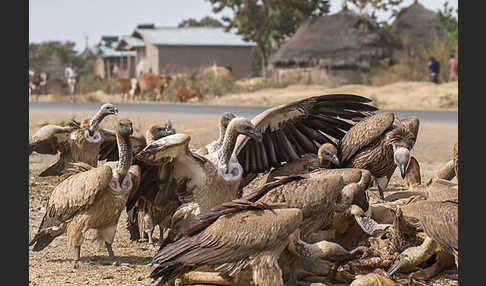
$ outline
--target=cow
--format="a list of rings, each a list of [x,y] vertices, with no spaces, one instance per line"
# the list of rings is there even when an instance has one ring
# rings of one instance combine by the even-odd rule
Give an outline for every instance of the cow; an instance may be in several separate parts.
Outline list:
[[[138,85],[140,89],[140,94],[143,100],[144,98],[144,93],[148,91],[155,91],[157,94],[156,101],[160,101],[162,98],[162,94],[167,90],[169,83],[172,79],[169,75],[163,74],[144,73],[143,75],[139,77],[138,81]]]
[[[176,90],[176,98],[181,102],[186,102],[190,100],[197,100],[199,101],[203,99],[203,98],[200,92],[188,86],[178,86]]]
[[[32,95],[35,95],[34,98],[36,102],[38,99],[38,95],[43,93],[42,92],[45,88],[47,81],[47,75],[44,71],[39,74],[35,73],[33,70],[29,70],[29,97],[30,99]]]
[[[130,96],[132,101],[133,100],[134,100],[135,95],[139,93],[140,93],[140,91],[137,80],[136,78],[119,78],[118,80],[118,84],[119,88],[122,93],[122,100],[130,100]]]

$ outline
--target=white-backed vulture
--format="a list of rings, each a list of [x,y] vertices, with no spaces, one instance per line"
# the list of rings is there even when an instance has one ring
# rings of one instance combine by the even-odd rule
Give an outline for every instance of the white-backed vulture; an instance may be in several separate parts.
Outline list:
[[[220,116],[219,125],[219,134],[218,139],[206,145],[195,151],[195,153],[199,154],[200,155],[206,155],[213,152],[217,151],[223,144],[223,142],[227,127],[229,123],[232,119],[236,117],[233,113],[229,112],[225,112]]]
[[[145,148],[147,145],[156,140],[169,135],[175,134],[176,132],[172,125],[172,121],[168,120],[166,124],[157,123],[153,123],[149,125],[146,129],[144,134],[134,134],[130,136],[131,143],[132,149],[133,154],[135,155]],[[116,138],[113,136],[109,137],[106,137],[101,145],[99,154],[100,152],[99,160],[116,161],[118,160],[118,152]]]
[[[115,258],[111,245],[115,236],[118,220],[127,200],[138,187],[140,180],[140,168],[136,165],[132,165],[132,155],[129,137],[133,133],[132,124],[129,120],[119,120],[115,129],[118,144],[120,160],[116,162],[109,162],[101,166],[71,176],[59,184],[52,192],[46,207],[46,211],[37,233],[30,242],[30,246],[34,245],[33,251],[40,251],[50,244],[57,236],[67,233],[67,244],[75,248],[75,260],[79,260],[81,246],[84,239],[83,234],[90,229],[96,229],[98,241],[104,242],[110,257]]]
[[[451,181],[455,176],[458,180],[459,178],[457,177],[458,171],[458,143],[455,143],[453,147],[452,154],[452,159],[446,163],[447,164],[440,169],[428,180],[426,184],[430,184],[432,181],[439,180],[446,180]]]
[[[390,112],[385,112],[368,117],[354,125],[345,135],[338,146],[339,158],[342,167],[352,167],[365,169],[369,170],[376,179],[381,198],[384,198],[383,192],[398,165],[402,178],[404,178],[410,158],[410,151],[414,146],[418,129],[418,124],[410,124],[419,120],[413,117],[403,123]]]
[[[108,137],[114,136],[114,132],[111,130],[99,128],[101,122],[106,116],[118,114],[118,108],[109,102],[100,107],[97,113],[87,122],[82,122],[79,129],[73,130],[62,144],[58,144],[59,148],[57,149],[60,153],[60,158],[48,168],[41,172],[39,176],[55,176],[63,174],[65,170],[71,167],[73,162],[81,162],[86,163],[94,167],[96,167],[98,163],[100,146],[105,138]]]
[[[308,244],[301,240],[299,227],[302,223],[303,216],[301,209],[281,207],[283,206],[272,207],[263,203],[252,203],[245,200],[234,200],[214,208],[209,212],[199,214],[185,229],[184,235],[181,239],[162,248],[157,252],[152,261],[156,267],[149,276],[154,279],[161,279],[158,284],[161,285],[178,276],[202,266],[206,266],[219,272],[219,276],[225,278],[231,283],[238,279],[242,270],[251,269],[253,283],[260,286],[283,285],[282,273],[278,260],[281,253],[286,249],[298,256],[320,259],[327,254],[327,244]],[[207,284],[207,281],[197,281],[201,284]]]
[[[423,243],[419,246],[409,248],[402,252],[387,271],[388,275],[392,275],[399,270],[409,270],[414,266],[416,266],[430,258],[436,251],[436,244],[438,244],[442,250],[450,253],[454,256],[457,267],[458,265],[458,199],[442,201],[428,201],[430,200],[419,201],[415,204],[418,215],[418,219],[427,236]]]
[[[241,196],[239,188],[249,183],[256,174],[295,160],[307,153],[315,153],[320,145],[325,142],[332,142],[331,138],[340,139],[355,122],[371,114],[376,108],[366,104],[370,100],[361,96],[346,94],[332,94],[312,97],[287,104],[271,108],[250,119],[235,118],[231,120],[225,134],[222,147],[216,152],[210,153],[204,157],[191,151],[188,147],[190,137],[186,135],[173,135],[154,142],[137,155],[140,160],[150,164],[163,166],[161,173],[154,181],[159,184],[173,180],[179,190],[181,203],[197,202],[200,211],[204,211],[214,206]],[[254,134],[260,134],[264,136],[238,136],[237,127],[244,131],[241,122],[245,122],[246,128]],[[155,192],[172,195],[170,191],[155,188]],[[189,204],[187,210],[195,211]],[[140,189],[141,196],[145,190]],[[154,199],[157,194],[151,194]]]
[[[57,154],[58,150],[63,149],[60,145],[64,144],[68,141],[70,133],[75,130],[80,128],[79,123],[75,122],[77,121],[69,120],[66,126],[61,126],[53,124],[49,124],[42,127],[37,131],[35,132],[33,136],[29,138],[29,156],[34,152],[41,154],[49,154],[53,155]]]

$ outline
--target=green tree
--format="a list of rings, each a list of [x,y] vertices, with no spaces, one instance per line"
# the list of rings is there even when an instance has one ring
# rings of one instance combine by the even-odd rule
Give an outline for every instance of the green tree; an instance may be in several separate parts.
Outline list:
[[[396,8],[401,4],[402,4],[403,0],[347,0],[352,4],[358,9],[360,13],[364,12],[364,9],[369,5],[372,9],[372,14],[370,15],[374,18],[376,18],[375,12],[379,10],[387,12],[388,11],[392,11],[392,14],[390,18],[392,18],[396,16],[397,12]]]
[[[38,69],[42,69],[46,64],[48,59],[54,54],[58,56],[63,64],[66,64],[70,62],[74,65],[78,72],[78,74],[83,75],[92,72],[92,67],[88,61],[80,56],[74,49],[75,43],[68,41],[64,42],[56,41],[45,41],[47,42],[35,43],[29,43],[29,65],[37,68]]]
[[[214,18],[207,16],[206,16],[198,20],[197,20],[193,18],[189,18],[182,21],[178,24],[178,28],[185,27],[223,27],[223,24],[218,20]]]
[[[329,0],[207,0],[212,4],[214,13],[219,13],[225,9],[229,9],[233,11],[233,17],[222,17],[224,27],[227,32],[236,28],[236,33],[242,36],[244,40],[255,42],[260,53],[261,61],[262,75],[266,77],[266,67],[268,63],[268,59],[272,46],[268,44],[273,40],[278,46],[287,38],[293,35],[301,24],[310,17],[321,16],[329,12]]]
[[[444,3],[443,10],[438,10],[438,15],[440,22],[444,25],[446,29],[446,33],[443,38],[444,42],[450,53],[456,53],[458,46],[458,21],[457,17],[453,15],[454,9],[448,6],[448,1]],[[458,10],[456,7],[455,12],[457,16]]]

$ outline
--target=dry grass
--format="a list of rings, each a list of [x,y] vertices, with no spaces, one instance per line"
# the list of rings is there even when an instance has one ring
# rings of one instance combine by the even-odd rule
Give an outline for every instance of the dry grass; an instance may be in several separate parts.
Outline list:
[[[373,100],[375,105],[382,109],[432,110],[457,110],[458,106],[458,81],[438,84],[427,82],[401,82],[380,86],[361,85],[361,84],[346,85],[334,88],[313,84],[290,85],[284,88],[270,88],[258,89],[257,86],[261,84],[261,79],[255,77],[254,79],[237,81],[235,85],[244,85],[246,89],[251,90],[251,86],[255,86],[256,91],[228,94],[220,96],[210,95],[204,95],[205,100],[197,103],[204,104],[229,105],[262,105],[267,106],[283,104],[288,102],[305,98],[311,96],[329,93],[351,93],[361,95],[369,98]],[[120,94],[110,95],[98,90],[97,92],[84,95],[76,95],[76,100],[80,102],[93,101],[117,103],[123,101]],[[39,96],[39,101],[69,101],[69,96],[51,95]],[[143,103],[155,103],[147,100]]]
[[[440,84],[436,84],[428,82],[400,82],[382,86],[373,86],[353,84],[334,88],[329,88],[319,85],[292,85],[285,88],[275,88],[259,90],[255,92],[232,94],[214,98],[206,102],[209,104],[224,104],[231,105],[244,103],[246,105],[278,105],[316,95],[332,93],[351,93],[361,95],[377,101],[380,108],[385,109],[433,110],[446,109],[453,110],[457,110],[458,90],[458,81]]]
[[[40,252],[33,252],[29,250],[29,285],[152,285],[150,279],[146,278],[153,268],[147,264],[155,254],[155,250],[146,243],[130,242],[128,233],[125,228],[126,212],[122,212],[113,246],[115,254],[119,257],[122,262],[120,266],[110,265],[105,249],[100,249],[89,239],[93,237],[93,233],[89,231],[81,250],[82,262],[77,268],[72,261],[72,250],[68,248],[65,236],[58,237],[47,248]],[[416,144],[413,153],[421,165],[423,182],[429,178],[436,170],[444,165],[451,157],[452,146],[458,139],[457,124],[445,124],[422,122]],[[217,137],[217,131],[216,124],[218,116],[210,116],[171,114],[152,114],[124,113],[119,116],[130,118],[134,123],[135,129],[139,131],[151,123],[156,121],[163,122],[168,119],[174,120],[174,126],[178,132],[191,134],[191,146],[195,148],[207,143]],[[43,178],[37,177],[41,170],[56,160],[59,155],[41,155],[34,153],[29,159],[29,238],[36,231],[45,212],[45,206],[51,192],[59,182],[57,178]],[[46,114],[41,112],[29,111],[29,131],[31,135],[44,123],[54,123],[63,121],[70,118],[82,119],[92,114],[81,112],[76,113],[64,112],[58,112]],[[450,273],[446,272],[429,281],[424,285],[458,285],[457,278],[457,272]],[[114,123],[114,117],[108,117],[102,124],[106,127],[112,127]],[[396,172],[390,183],[398,184],[402,181]],[[155,236],[160,235],[157,230]]]

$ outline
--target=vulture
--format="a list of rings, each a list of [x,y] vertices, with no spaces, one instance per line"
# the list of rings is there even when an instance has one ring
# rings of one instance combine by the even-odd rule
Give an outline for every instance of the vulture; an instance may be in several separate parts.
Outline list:
[[[133,133],[132,124],[129,120],[119,120],[115,129],[120,159],[116,162],[110,162],[98,167],[93,167],[89,170],[72,175],[60,183],[52,192],[46,207],[46,212],[39,227],[38,231],[28,245],[33,246],[33,251],[41,251],[46,247],[58,236],[66,233],[68,244],[75,249],[74,258],[77,262],[80,257],[80,251],[83,240],[83,234],[90,229],[95,229],[97,233],[96,240],[104,243],[110,257],[115,259],[111,245],[114,239],[120,214],[124,208],[127,200],[138,187],[140,180],[140,168],[136,165],[132,165],[132,155],[129,137]]]
[[[455,143],[453,147],[452,154],[452,159],[446,163],[446,165],[439,170],[428,180],[426,184],[430,184],[432,181],[440,179],[449,181],[453,179],[455,176],[458,180],[457,174],[458,176],[458,143]]]
[[[417,217],[421,225],[427,236],[422,244],[418,246],[409,248],[402,252],[387,271],[388,275],[392,275],[397,271],[410,269],[422,263],[432,256],[436,251],[437,243],[442,250],[451,253],[455,259],[456,266],[458,266],[458,198],[442,201],[433,201],[425,200],[416,202]]]
[[[148,144],[156,140],[169,135],[175,134],[176,132],[172,125],[172,121],[168,120],[166,124],[154,123],[147,127],[144,135],[139,134],[137,135],[134,134],[130,136],[132,151],[135,156],[138,153]],[[116,161],[118,160],[118,151],[117,146],[116,137],[112,136],[110,137],[106,137],[101,145],[99,154],[99,160]]]
[[[80,128],[79,123],[73,120],[69,120],[66,126],[61,126],[53,124],[49,124],[42,127],[31,137],[29,139],[29,155],[31,155],[34,151],[40,154],[49,154],[53,155],[57,154],[58,150],[63,148],[60,146],[67,143],[70,133],[75,130]]]
[[[233,113],[229,112],[225,112],[220,116],[219,125],[219,135],[218,139],[206,145],[195,151],[195,153],[197,153],[201,155],[206,155],[213,152],[217,151],[223,144],[224,137],[228,125],[231,120],[236,117]]]
[[[208,267],[218,272],[220,277],[226,278],[228,284],[233,283],[240,278],[242,270],[251,269],[253,284],[262,286],[283,285],[282,270],[279,265],[279,257],[285,249],[298,256],[319,259],[328,255],[329,243],[319,244],[308,244],[300,239],[300,227],[303,221],[303,215],[300,209],[262,203],[254,203],[243,199],[239,199],[224,203],[204,213],[199,214],[185,229],[184,237],[158,250],[151,263],[156,266],[149,276],[155,280],[161,279],[157,285],[161,285],[183,274],[201,267]],[[201,279],[196,284],[209,284]],[[193,274],[192,283],[196,280]]]
[[[177,197],[182,205],[179,210],[180,218],[188,219],[221,203],[241,197],[240,189],[251,181],[256,175],[295,160],[307,153],[316,153],[321,144],[342,138],[355,122],[371,115],[376,108],[367,104],[370,100],[364,97],[348,94],[330,94],[312,97],[271,108],[250,119],[240,118],[233,118],[227,126],[222,145],[217,151],[203,155],[190,151],[189,146],[190,136],[183,134],[175,134],[155,141],[135,156],[141,161],[151,165],[161,166],[161,171],[152,179],[154,188],[140,188],[135,197],[142,196],[156,198],[161,205],[173,200],[173,191],[164,187],[171,183],[173,188],[177,190]],[[131,207],[134,203],[128,202],[127,207]],[[156,185],[164,185],[163,189]]]
[[[350,167],[366,169],[376,178],[379,191],[381,198],[384,199],[383,192],[395,170],[396,166],[399,167],[402,178],[405,177],[406,171],[410,158],[410,151],[414,146],[418,130],[418,119],[415,117],[411,117],[405,120],[400,120],[391,112],[385,112],[365,118],[353,126],[344,136],[338,145],[338,155],[340,163],[342,167]]]
[[[29,145],[34,146],[44,145],[54,141],[56,144],[50,146],[55,148],[47,148],[47,154],[53,154],[58,151],[60,152],[60,157],[58,161],[40,173],[40,177],[49,176],[56,176],[65,173],[68,168],[72,167],[74,162],[82,162],[92,166],[96,167],[98,163],[99,152],[101,144],[106,137],[114,136],[114,131],[100,128],[99,125],[104,118],[109,115],[114,115],[118,114],[118,108],[109,102],[100,107],[97,113],[88,121],[80,124],[76,122],[70,124],[79,125],[79,128],[74,128],[66,137],[65,135],[59,136],[59,133],[45,132],[42,128],[33,135]],[[42,149],[35,147],[29,147],[30,150],[42,153]]]

